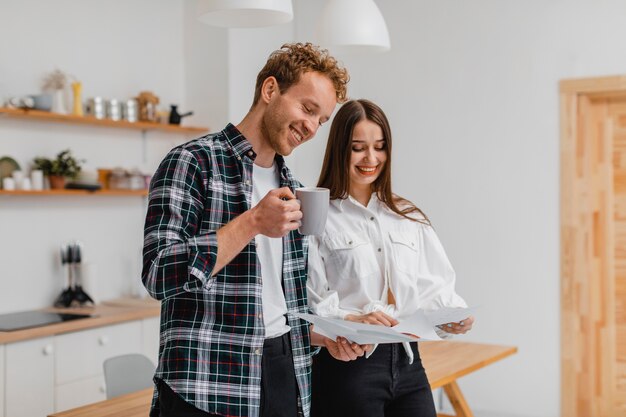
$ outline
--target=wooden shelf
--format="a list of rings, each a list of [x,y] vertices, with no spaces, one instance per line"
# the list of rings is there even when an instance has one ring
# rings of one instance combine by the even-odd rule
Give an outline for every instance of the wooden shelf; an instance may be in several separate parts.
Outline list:
[[[4,190],[0,190],[0,196],[52,196],[56,195],[63,196],[80,196],[89,195],[112,196],[148,196],[148,190],[99,190],[95,191],[83,190],[72,190],[60,189],[58,190],[28,191],[22,190],[8,191]]]
[[[0,107],[0,115],[11,118],[44,121],[72,124],[79,124],[115,128],[130,129],[146,131],[152,130],[179,133],[195,134],[208,133],[209,127],[189,127],[174,125],[145,122],[139,122],[117,121],[106,119],[97,119],[91,116],[80,116],[59,114],[45,111],[16,109],[10,108]]]

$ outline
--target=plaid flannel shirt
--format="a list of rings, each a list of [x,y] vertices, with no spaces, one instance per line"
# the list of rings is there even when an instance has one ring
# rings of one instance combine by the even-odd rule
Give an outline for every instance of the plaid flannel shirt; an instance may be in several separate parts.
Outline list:
[[[250,144],[233,125],[229,124],[223,131],[205,136],[174,148],[163,160],[152,179],[145,228],[142,280],[150,295],[161,301],[161,314],[159,360],[155,376],[166,383],[187,402],[204,411],[225,416],[258,416],[260,408],[261,359],[265,331],[262,316],[262,283],[254,239],[229,264],[212,277],[218,249],[216,231],[251,206],[253,161],[256,155]],[[306,250],[304,238],[295,230],[283,238],[283,286],[288,312],[307,312],[306,283]],[[310,407],[310,370],[312,350],[310,344],[308,324],[288,314],[296,378],[299,388],[300,415],[308,416]],[[280,185],[294,189],[300,186],[286,166],[282,157],[277,154],[276,159],[280,172]],[[158,392],[156,388],[151,410],[158,412]]]

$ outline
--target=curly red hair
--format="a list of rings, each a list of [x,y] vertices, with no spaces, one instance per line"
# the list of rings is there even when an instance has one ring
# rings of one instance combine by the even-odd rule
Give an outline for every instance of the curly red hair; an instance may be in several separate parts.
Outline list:
[[[334,86],[338,103],[344,103],[347,99],[347,85],[349,78],[347,70],[339,64],[337,60],[328,53],[328,51],[310,43],[290,43],[282,45],[281,49],[272,52],[265,65],[257,77],[253,102],[254,107],[260,98],[262,84],[270,76],[276,77],[281,93],[283,93],[299,81],[301,75],[309,71],[316,71],[328,77]]]

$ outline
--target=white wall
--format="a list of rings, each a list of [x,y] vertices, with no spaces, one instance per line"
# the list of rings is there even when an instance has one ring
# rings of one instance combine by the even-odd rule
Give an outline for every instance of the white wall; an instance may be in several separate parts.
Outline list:
[[[185,109],[186,82],[184,17],[183,0],[83,1],[60,0],[48,1],[0,1],[0,39],[0,102],[8,96],[39,93],[42,76],[56,68],[72,74],[83,83],[83,98],[97,95],[124,99],[134,96],[141,90],[150,90],[160,96],[162,104],[178,103]],[[79,239],[84,243],[85,261],[96,264],[99,280],[98,297],[104,299],[132,293],[139,282],[140,256],[145,208],[144,199],[137,197],[0,197],[0,313],[49,306],[63,286],[64,278],[58,259],[58,246],[69,239]],[[89,167],[116,167],[153,169],[167,150],[187,138],[178,134],[148,133],[146,162],[142,153],[141,132],[135,131],[20,121],[0,118],[0,156],[11,155],[27,170],[34,156],[51,156],[68,147],[76,156],[86,159]],[[202,125],[211,122],[205,119],[196,122]]]
[[[270,53],[279,48],[282,44],[293,41],[293,24],[284,24],[270,27],[243,29],[228,29],[228,49],[229,53],[228,62],[229,77],[228,81],[229,91],[229,119],[234,124],[239,123],[251,107],[257,75],[264,65]]]
[[[184,121],[190,125],[198,125],[209,126],[212,131],[221,130],[229,119],[228,108],[228,83],[225,81],[229,79],[228,52],[229,47],[227,30],[213,27],[200,23],[197,19],[197,6],[195,0],[184,0],[184,43],[176,47],[184,49],[184,71],[185,99],[186,107],[182,111],[194,110],[194,114]]]

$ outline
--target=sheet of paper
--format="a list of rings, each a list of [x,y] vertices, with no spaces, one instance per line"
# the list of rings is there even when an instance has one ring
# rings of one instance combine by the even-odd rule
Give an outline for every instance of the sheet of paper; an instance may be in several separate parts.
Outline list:
[[[391,328],[383,326],[357,323],[340,319],[327,318],[311,314],[294,314],[295,316],[308,321],[315,325],[315,332],[334,340],[339,336],[344,337],[351,341],[361,344],[392,343],[418,340],[406,334],[418,336],[420,340],[441,340],[435,330],[436,326],[447,323],[460,321],[474,314],[476,307],[461,308],[443,307],[437,310],[429,311],[420,310],[408,316],[398,317],[399,324]]]
[[[338,323],[334,323],[331,319],[321,317],[313,315],[301,315],[295,314],[300,318],[307,320],[315,325],[315,331],[320,334],[334,340],[339,336],[343,336],[351,340],[358,335],[357,333],[351,329]]]
[[[402,334],[391,328],[383,326],[356,323],[340,319],[328,318],[310,314],[293,313],[297,317],[308,321],[315,325],[314,331],[334,340],[340,335],[353,342],[361,344],[395,343],[408,341],[408,342],[417,340]]]
[[[429,311],[425,311],[425,314],[430,323],[434,326],[449,323],[455,322],[459,322],[465,319],[474,314],[477,308],[476,307],[458,308],[447,307],[443,307],[436,310]]]
[[[419,310],[411,315],[398,318],[399,324],[393,327],[395,330],[402,333],[412,334],[420,337],[420,340],[443,340],[437,334],[434,328],[434,326],[428,318],[423,310]]]

